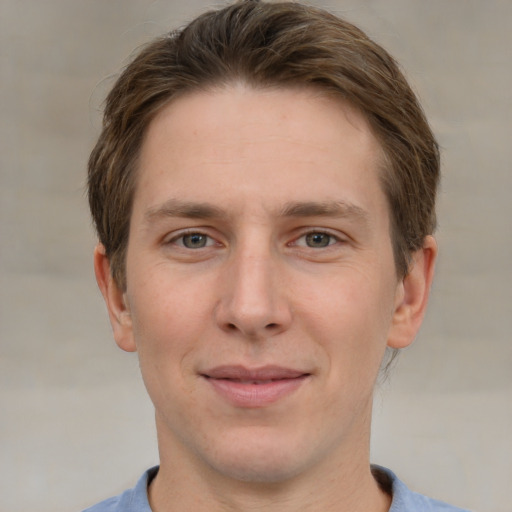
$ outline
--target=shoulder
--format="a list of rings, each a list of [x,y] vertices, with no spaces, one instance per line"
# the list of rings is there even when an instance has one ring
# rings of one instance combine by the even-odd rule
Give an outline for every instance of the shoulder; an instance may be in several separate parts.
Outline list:
[[[145,472],[134,487],[117,496],[110,498],[82,511],[85,512],[151,512],[148,500],[147,492],[148,484],[154,477],[158,471],[158,467],[154,467]]]
[[[392,495],[392,504],[389,512],[409,512],[413,510],[416,512],[470,512],[467,510],[461,509],[437,500],[432,499],[412,491],[391,471],[385,468],[378,466],[372,466],[372,470],[374,474],[379,482],[386,481],[391,489]]]
[[[120,510],[119,505],[122,495],[112,497],[84,510],[83,512],[114,512]]]

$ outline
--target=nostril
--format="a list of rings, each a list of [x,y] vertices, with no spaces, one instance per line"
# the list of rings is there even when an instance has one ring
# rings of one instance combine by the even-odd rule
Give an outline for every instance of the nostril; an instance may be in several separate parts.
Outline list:
[[[268,329],[274,329],[279,325],[275,323],[274,323],[270,323],[265,327]]]

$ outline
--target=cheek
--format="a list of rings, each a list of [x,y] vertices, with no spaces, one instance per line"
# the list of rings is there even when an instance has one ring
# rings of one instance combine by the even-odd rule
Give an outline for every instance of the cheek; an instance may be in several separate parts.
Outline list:
[[[198,308],[193,306],[192,302],[179,298],[179,294],[170,294],[152,285],[150,289],[138,288],[138,295],[132,309],[133,334],[137,348],[140,369],[146,389],[157,410],[168,410],[173,414],[179,411],[181,399],[190,395],[191,380],[185,377],[193,373],[193,362],[201,337],[200,325],[204,325],[198,317]]]
[[[196,282],[192,279],[180,279],[175,269],[164,263],[151,264],[143,261],[137,267],[146,270],[142,272],[132,272],[132,280],[128,282],[128,297],[133,320],[140,334],[144,337],[148,330],[156,334],[161,330],[169,334],[178,332],[187,327],[193,330],[205,307],[204,287],[202,282]]]
[[[198,340],[201,339],[201,328],[205,325],[204,316],[205,305],[196,294],[182,293],[188,289],[175,282],[171,283],[161,278],[150,278],[133,283],[136,294],[128,295],[133,327],[133,334],[141,362],[141,367],[150,363],[149,359],[154,359],[151,364],[174,366],[180,363],[197,345]]]
[[[309,324],[306,328],[314,339],[318,340],[335,371],[339,368],[348,375],[353,372],[377,371],[386,347],[387,335],[391,323],[394,297],[391,284],[375,273],[368,273],[348,271],[342,275],[330,279],[327,286],[314,288],[307,301],[302,303],[303,319],[309,318]]]

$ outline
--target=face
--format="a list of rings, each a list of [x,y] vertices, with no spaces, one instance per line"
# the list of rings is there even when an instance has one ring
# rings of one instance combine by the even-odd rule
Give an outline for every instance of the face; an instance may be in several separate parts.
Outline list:
[[[162,110],[151,123],[142,148],[127,251],[127,288],[123,294],[106,276],[109,262],[97,255],[97,275],[109,305],[116,342],[126,350],[138,350],[143,378],[155,407],[162,465],[168,453],[179,453],[181,463],[229,477],[253,481],[277,481],[330,467],[367,450],[373,386],[386,345],[401,346],[411,342],[415,331],[404,320],[406,307],[414,301],[406,282],[396,277],[387,204],[379,182],[380,148],[362,115],[341,102],[309,90],[259,90],[235,86],[217,91],[196,93],[180,98]]]

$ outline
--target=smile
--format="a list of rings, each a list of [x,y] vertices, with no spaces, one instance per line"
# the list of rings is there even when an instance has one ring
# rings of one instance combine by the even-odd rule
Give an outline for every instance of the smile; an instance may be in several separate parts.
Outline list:
[[[259,408],[267,406],[285,398],[300,388],[303,383],[310,377],[310,373],[291,369],[271,366],[250,370],[240,366],[222,366],[210,370],[202,375],[218,396],[227,401],[233,406],[243,408]]]

